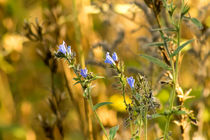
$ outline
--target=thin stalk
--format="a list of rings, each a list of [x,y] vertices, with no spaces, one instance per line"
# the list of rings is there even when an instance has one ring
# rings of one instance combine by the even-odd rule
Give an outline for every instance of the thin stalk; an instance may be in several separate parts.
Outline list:
[[[170,124],[171,115],[170,114],[165,118],[167,119],[164,132],[164,140],[168,139],[169,124]],[[173,107],[174,97],[175,99],[175,95],[176,91],[175,93],[176,88],[175,90],[176,86],[175,83],[173,85],[172,94],[169,100],[169,105],[170,103],[169,108],[170,112],[171,111]],[[174,73],[175,73],[174,68],[173,69],[173,73]],[[175,74],[172,74],[174,75],[175,75]],[[173,81],[175,82],[177,81]]]
[[[139,140],[141,139],[141,127],[142,121],[141,120],[141,116],[140,114],[138,119],[139,121]]]
[[[84,134],[85,133],[84,124],[84,120],[82,116],[83,116],[78,103],[74,96],[73,95],[71,87],[70,87],[66,72],[64,72],[64,77],[66,82],[68,94],[69,94],[70,99],[75,107],[76,107],[76,109],[79,119],[80,117],[81,123],[80,121],[81,125],[80,124],[81,131],[82,129]],[[63,68],[64,70],[64,65]]]
[[[124,102],[127,108],[127,104],[125,96],[125,85],[126,84],[122,83],[122,89]]]
[[[59,130],[60,134],[62,140],[64,139],[63,126],[63,125],[64,124],[60,124],[61,117],[60,111],[58,107],[58,100],[56,96],[55,89],[54,76],[54,72],[51,71],[51,81],[52,95],[53,95],[52,98],[54,98],[56,109],[56,113],[55,111],[57,118],[58,119],[56,124]],[[61,122],[62,123],[62,120]]]
[[[147,106],[144,112],[145,113],[144,116],[144,137],[145,139],[143,140],[147,140]]]
[[[125,106],[127,107],[127,104],[125,96],[125,84],[124,79],[125,79],[122,71],[116,66],[113,67],[116,68],[117,71],[120,75],[120,82],[122,86],[122,93]]]
[[[107,140],[109,140],[109,138],[107,133],[98,115],[97,115],[97,112],[94,110],[94,106],[93,105],[92,99],[90,95],[88,95],[88,101],[92,109],[92,110],[94,112],[94,114],[106,137],[107,137]],[[89,94],[89,93],[88,93]]]
[[[79,53],[80,59],[79,57],[80,63],[82,68],[85,68],[85,62],[83,49],[81,45],[81,36],[80,27],[78,19],[78,14],[76,6],[76,0],[73,0],[72,2],[73,8],[72,6],[73,10],[74,22],[75,33],[77,48]],[[91,116],[90,108],[86,100],[87,99],[84,99],[84,103],[85,113],[86,120],[88,123],[88,135],[90,140],[93,140],[93,134],[92,121],[90,117],[88,116]]]
[[[133,125],[131,120],[130,123],[130,127],[131,135],[131,139],[133,136]]]
[[[174,86],[173,87],[172,94],[169,100],[169,105],[170,103],[169,108],[170,111],[173,107],[173,103],[175,96],[175,85],[176,81],[175,74],[176,73],[174,68],[174,64],[172,58],[170,56],[170,52],[169,52],[167,43],[164,37],[164,34],[162,30],[160,30],[161,38],[162,38],[164,42],[164,46],[168,56],[169,56],[171,67],[172,67],[173,79]],[[168,114],[167,119],[164,132],[164,140],[166,140],[168,135],[169,126],[170,120],[170,114],[169,116]],[[156,20],[158,24],[159,28],[161,28],[161,25],[159,20],[158,15],[155,10],[154,12],[156,19]]]
[[[178,84],[178,70],[179,56],[179,52],[176,56],[176,63],[175,61],[176,66],[174,69],[174,64],[172,65],[173,77],[173,89],[171,97],[169,103],[170,103],[169,107],[169,111],[172,111],[173,107],[173,105],[176,93],[176,88]],[[181,29],[181,14],[180,12],[180,16],[178,21],[177,30],[177,47],[181,46],[180,45]],[[164,140],[167,139],[168,139],[168,133],[170,120],[171,116],[169,116],[171,115],[167,116],[167,120],[165,128],[164,136]],[[183,6],[183,2],[182,5],[181,12],[182,10]]]
[[[178,78],[178,69],[179,53],[176,57],[176,67],[174,67],[173,59],[170,57],[170,53],[168,49],[167,42],[165,40],[163,31],[160,30],[161,38],[162,38],[164,42],[164,46],[168,55],[170,59],[170,63],[172,68],[173,78],[173,87],[171,96],[169,100],[169,110],[171,111],[173,109],[173,105],[176,93],[176,86]],[[166,119],[167,119],[165,127],[164,136],[164,140],[168,139],[168,135],[170,120],[171,116],[169,114]],[[180,30],[181,14],[178,22],[177,39],[177,47],[179,47],[180,43]],[[159,28],[161,28],[161,25],[159,20],[158,15],[155,10],[154,12]],[[165,5],[166,3],[166,1],[164,0]],[[167,9],[167,6],[166,7]]]

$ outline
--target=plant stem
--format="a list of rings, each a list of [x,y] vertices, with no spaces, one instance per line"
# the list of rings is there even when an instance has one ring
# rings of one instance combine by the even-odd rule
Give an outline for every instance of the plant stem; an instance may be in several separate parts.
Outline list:
[[[141,139],[141,123],[142,123],[141,119],[141,115],[139,115],[139,140]]]
[[[176,66],[174,69],[174,64],[172,65],[173,77],[173,89],[171,97],[169,103],[170,103],[169,107],[169,111],[172,111],[173,107],[173,105],[176,93],[176,88],[178,84],[178,72],[179,56],[179,52],[176,56],[176,63],[175,61]],[[177,31],[177,49],[180,45],[181,29],[181,22],[182,16],[181,18],[181,14],[180,12],[180,16],[178,20]],[[167,117],[167,120],[165,128],[164,136],[164,140],[167,139],[168,139],[168,133],[170,120],[171,116],[169,114]],[[183,7],[183,2],[182,5],[181,12]]]
[[[125,96],[125,85],[126,84],[122,83],[122,89],[124,102],[126,107],[127,107],[127,104]]]
[[[130,127],[131,135],[131,139],[133,136],[133,127],[131,119],[130,122]]]
[[[146,138],[144,140],[147,140],[147,107],[146,107],[144,112],[145,114],[144,114],[144,137]],[[147,105],[146,105],[147,106]]]
[[[83,49],[81,43],[81,34],[80,27],[78,19],[78,14],[76,4],[76,0],[73,0],[72,3],[73,14],[74,20],[75,35],[77,47],[78,50],[77,51],[79,52],[80,56],[79,58],[80,62],[82,68],[85,68],[85,62]],[[90,117],[88,116],[91,116],[90,112],[90,108],[85,98],[84,100],[85,116],[86,120],[88,123],[88,135],[90,140],[93,140],[93,134],[92,121]]]
[[[93,111],[96,118],[104,133],[107,138],[107,140],[109,140],[108,134],[107,133],[98,115],[97,116],[97,112],[94,110],[93,106],[94,108],[93,104],[92,99],[89,93],[88,94],[88,101],[92,109],[92,111]]]
[[[69,83],[66,71],[64,67],[64,66],[63,64],[64,73],[64,77],[66,82],[67,88],[68,93],[71,101],[76,108],[77,113],[80,120],[81,120],[80,123],[81,124],[80,127],[84,134],[85,134],[84,124],[84,120],[82,116],[84,116],[82,114],[82,110],[81,112],[80,107],[77,100],[76,99],[73,95],[72,90]]]

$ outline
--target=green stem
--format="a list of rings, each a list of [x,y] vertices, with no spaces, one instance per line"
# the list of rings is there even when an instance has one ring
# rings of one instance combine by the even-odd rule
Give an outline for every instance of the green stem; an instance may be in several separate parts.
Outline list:
[[[174,64],[172,65],[173,77],[173,89],[171,97],[169,103],[170,103],[169,107],[169,111],[171,112],[173,108],[173,105],[176,93],[176,89],[178,82],[178,70],[179,56],[179,52],[176,56],[176,63],[175,61],[176,66],[174,69]],[[181,29],[181,14],[180,12],[180,16],[178,21],[177,30],[178,28],[177,33],[177,47],[181,46],[180,45]],[[170,120],[171,116],[169,114],[167,117],[167,120],[165,128],[164,136],[164,140],[168,139],[168,133]],[[183,6],[183,2],[182,5],[181,12],[182,10]]]
[[[144,135],[145,139],[143,140],[147,140],[147,107],[145,108],[144,121]]]
[[[141,139],[141,123],[142,123],[141,119],[141,115],[139,115],[139,140]]]
[[[130,128],[131,134],[131,138],[133,138],[133,125],[131,120],[130,123]]]
[[[163,39],[164,43],[164,46],[168,56],[169,56],[170,62],[172,68],[173,76],[173,83],[175,83],[176,83],[175,78],[176,80],[175,76],[175,72],[176,73],[174,68],[174,64],[172,58],[170,56],[170,52],[169,52],[167,43],[165,39],[163,31],[160,30],[160,34],[162,39]],[[167,119],[164,132],[164,140],[166,140],[168,138],[168,134],[170,119],[170,114],[169,116],[168,114]],[[169,104],[169,109],[170,111],[173,107],[173,103],[175,96],[175,84],[174,84],[172,94],[169,101],[170,105]],[[158,16],[158,14],[154,11],[155,16],[158,24],[159,28],[161,28],[161,26]]]
[[[107,140],[109,140],[108,134],[107,133],[98,115],[97,114],[97,113],[94,109],[94,108],[91,96],[89,94],[88,97],[88,101],[92,109],[92,111],[93,111],[96,118],[104,133],[107,138]]]
[[[125,78],[122,71],[124,70],[121,71],[117,66],[114,66],[114,67],[120,75],[120,82],[122,86],[122,93],[125,106],[127,107],[127,104],[125,96],[125,79],[124,81]]]
[[[125,96],[125,85],[126,84],[122,83],[122,89],[124,102],[127,108],[127,104]]]

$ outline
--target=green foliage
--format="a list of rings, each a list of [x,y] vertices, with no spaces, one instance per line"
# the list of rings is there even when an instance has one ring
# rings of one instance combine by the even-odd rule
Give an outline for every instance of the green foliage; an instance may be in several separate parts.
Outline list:
[[[113,140],[119,128],[118,124],[117,126],[112,127],[109,132],[109,140]]]
[[[161,67],[165,69],[166,70],[171,70],[171,68],[166,64],[162,61],[157,58],[150,56],[142,54],[143,55],[139,55],[142,57],[150,61],[155,64],[156,64]]]
[[[154,46],[158,47],[159,46],[163,46],[165,44],[162,42],[151,42],[153,43],[149,43],[144,46]]]
[[[203,29],[203,25],[202,24],[198,19],[194,18],[190,18],[190,19],[194,25],[195,24],[199,29]]]
[[[194,41],[194,39],[190,39],[192,40],[189,40],[184,43],[175,50],[171,55],[171,57],[176,56],[183,48],[189,44]]]
[[[99,103],[93,106],[93,110],[95,110],[102,106],[112,104],[112,102],[103,102]]]
[[[183,17],[189,12],[190,8],[187,4],[185,4],[181,12],[181,17]]]

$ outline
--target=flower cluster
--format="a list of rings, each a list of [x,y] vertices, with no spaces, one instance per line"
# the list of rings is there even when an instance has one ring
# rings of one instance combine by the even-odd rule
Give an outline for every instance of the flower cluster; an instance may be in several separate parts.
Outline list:
[[[115,61],[116,63],[118,60],[118,58],[116,53],[115,51],[112,55],[112,58],[109,53],[108,51],[106,54],[106,58],[104,62],[107,63],[111,64],[112,65],[116,65]]]
[[[115,66],[117,64],[114,62],[118,62],[118,57],[115,51],[112,55],[112,57],[111,57],[109,52],[106,53],[106,58],[104,62]],[[134,88],[135,78],[134,80],[132,76],[128,78],[127,77],[127,82],[132,89]],[[117,71],[120,72],[123,70],[119,70],[116,66]]]
[[[57,56],[55,57],[61,58],[68,57],[68,56],[72,57],[73,55],[72,51],[71,50],[71,46],[66,47],[68,46],[67,45],[63,40],[63,43],[59,45],[59,48],[55,55]]]
[[[57,52],[55,54],[56,57],[59,58],[63,58],[68,61],[69,65],[70,68],[73,69],[73,70],[77,77],[73,79],[77,82],[74,84],[78,84],[80,83],[84,91],[85,91],[84,95],[86,98],[89,93],[87,93],[87,92],[90,87],[90,83],[95,80],[98,79],[102,78],[102,77],[94,75],[94,74],[88,72],[87,68],[82,69],[79,64],[76,63],[75,58],[71,49],[71,46],[66,47],[68,46],[67,45],[63,40],[63,43],[59,45]],[[117,58],[116,53],[113,53],[113,58],[116,62],[117,60]]]

